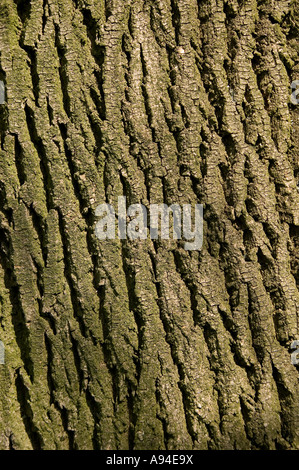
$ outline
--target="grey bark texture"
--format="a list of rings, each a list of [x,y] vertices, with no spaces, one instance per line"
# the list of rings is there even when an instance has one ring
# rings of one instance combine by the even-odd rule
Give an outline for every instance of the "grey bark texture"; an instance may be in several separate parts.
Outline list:
[[[299,106],[290,101],[291,83],[299,78],[299,0],[0,0],[0,79],[5,83],[6,103],[0,106],[0,338],[5,347],[5,364],[0,365],[0,449],[299,449],[299,414],[298,369],[291,361],[290,343],[299,338],[299,158]],[[117,196],[126,195],[128,204],[204,204],[204,243],[201,251],[186,251],[179,240],[98,240],[95,235],[95,208],[105,201],[117,207]]]

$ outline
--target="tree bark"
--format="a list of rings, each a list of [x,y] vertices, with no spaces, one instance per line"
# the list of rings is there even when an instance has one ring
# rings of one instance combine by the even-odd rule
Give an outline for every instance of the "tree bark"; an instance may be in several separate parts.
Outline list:
[[[5,347],[5,364],[0,365],[0,449],[299,449],[299,414],[298,369],[291,361],[290,343],[299,338],[299,193],[296,185],[299,178],[299,107],[290,102],[292,81],[299,79],[299,0],[118,0],[0,0],[0,78],[5,83],[7,102],[0,106],[1,143],[0,154],[0,339]],[[95,207],[106,202],[117,206],[118,196],[126,195],[128,204],[204,204],[204,241],[201,251],[187,251],[177,240],[97,240]]]

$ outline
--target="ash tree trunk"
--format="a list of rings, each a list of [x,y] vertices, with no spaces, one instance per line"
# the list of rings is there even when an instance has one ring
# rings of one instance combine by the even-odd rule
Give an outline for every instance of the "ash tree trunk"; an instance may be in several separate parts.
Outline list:
[[[299,6],[297,0],[0,0],[0,79],[5,83],[6,103],[0,106],[1,141],[0,156],[0,338],[5,348],[5,363],[0,365],[0,449],[299,449],[298,368],[291,361],[290,343],[299,338],[299,231],[298,152],[299,106],[290,101],[291,83],[299,78],[298,45]],[[117,207],[118,196],[124,195],[128,204],[202,204],[204,208],[204,239],[201,251],[186,251],[180,240],[99,240],[95,235],[96,207],[105,202]]]

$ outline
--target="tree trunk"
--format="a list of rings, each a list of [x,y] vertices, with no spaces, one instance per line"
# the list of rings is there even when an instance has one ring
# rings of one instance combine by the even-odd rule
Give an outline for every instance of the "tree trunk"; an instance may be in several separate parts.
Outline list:
[[[299,106],[290,101],[292,82],[299,78],[298,43],[299,21],[299,0],[110,0],[0,0],[0,79],[5,83],[6,103],[0,106],[1,141],[0,158],[0,338],[5,348],[5,364],[0,365],[0,449],[299,449],[299,427],[298,367],[291,360],[291,343],[299,337],[299,193],[296,185],[299,178]],[[204,209],[204,239],[201,251],[186,251],[180,240],[100,240],[95,236],[96,207],[105,202],[117,207],[118,196],[124,195],[128,204],[202,204]]]

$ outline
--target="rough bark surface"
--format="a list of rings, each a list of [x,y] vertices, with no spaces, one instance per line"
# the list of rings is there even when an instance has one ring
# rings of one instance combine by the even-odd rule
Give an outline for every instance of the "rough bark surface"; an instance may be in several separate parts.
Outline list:
[[[1,142],[0,155],[0,338],[5,346],[5,364],[0,366],[0,449],[299,449],[299,414],[298,369],[290,361],[290,343],[299,337],[299,193],[296,185],[299,178],[299,106],[290,104],[291,82],[299,78],[299,0],[0,0],[0,78],[5,84],[8,102],[0,107]],[[204,204],[204,243],[201,251],[186,252],[179,240],[99,241],[95,236],[95,208],[104,201],[116,205],[120,195],[126,195],[129,203]]]

